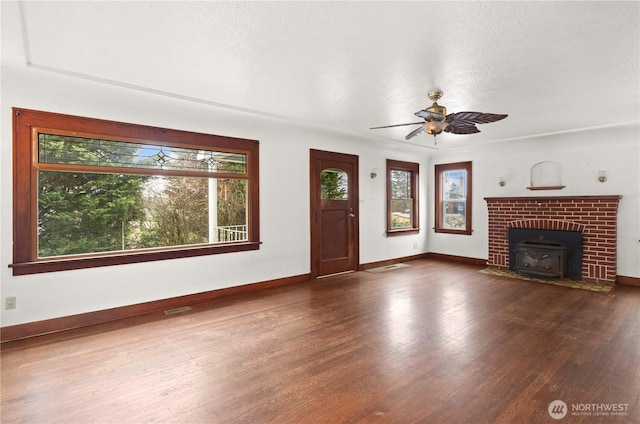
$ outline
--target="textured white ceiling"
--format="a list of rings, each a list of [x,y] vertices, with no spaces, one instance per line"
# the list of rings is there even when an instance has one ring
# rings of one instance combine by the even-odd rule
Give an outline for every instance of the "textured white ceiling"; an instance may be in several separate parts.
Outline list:
[[[32,66],[205,102],[305,122],[399,142],[415,126],[369,131],[372,126],[419,121],[413,113],[431,104],[425,93],[438,87],[446,92],[440,102],[449,112],[472,111],[510,114],[506,120],[478,126],[482,133],[467,136],[447,134],[438,135],[438,146],[445,147],[579,130],[592,127],[626,125],[640,120],[640,2],[533,2],[305,2],[85,2],[67,2],[25,2],[20,4],[24,48]],[[422,134],[411,141],[418,145],[433,145],[432,137]]]

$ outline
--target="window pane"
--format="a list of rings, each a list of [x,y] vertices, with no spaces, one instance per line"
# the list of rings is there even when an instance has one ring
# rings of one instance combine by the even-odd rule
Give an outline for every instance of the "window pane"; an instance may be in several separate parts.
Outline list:
[[[246,154],[231,153],[148,144],[114,141],[40,133],[38,137],[38,163],[47,163],[109,167],[119,167],[160,170],[179,170],[195,172],[220,172],[236,174],[247,174]]]
[[[391,185],[390,222],[392,229],[405,228],[413,228],[413,223],[412,215],[413,201],[411,190],[412,182],[412,175],[410,171],[400,170],[390,170]]]
[[[23,109],[13,108],[14,123],[13,176],[14,193],[13,204],[13,276],[42,273],[255,250],[260,249],[259,200],[259,140],[222,136]],[[181,192],[203,192],[205,185],[207,193],[177,201]],[[161,218],[175,220],[167,231],[161,231]],[[159,211],[160,205],[166,205],[172,199],[174,207]],[[183,187],[171,191],[170,187]]]
[[[446,229],[466,230],[466,206],[467,174],[467,170],[450,170],[442,173],[442,216],[442,226]]]
[[[413,228],[413,222],[412,218],[413,212],[413,199],[392,199],[391,202],[391,217],[390,215],[392,229],[405,228]]]
[[[336,200],[344,200],[348,199],[348,177],[346,172],[336,169],[324,169],[321,174],[321,199]]]
[[[391,170],[391,187],[392,199],[408,199],[412,197],[411,188],[411,171],[395,170]]]
[[[210,232],[209,241],[212,243],[217,242],[248,241],[247,224],[247,180],[241,179],[221,179],[209,178],[209,191],[218,193],[216,197],[208,196],[214,199],[215,207],[211,207],[210,210],[215,210],[218,216],[210,216],[209,221],[216,224],[209,227],[214,230]]]
[[[443,204],[443,216],[444,218],[443,227],[449,229],[466,229],[466,218],[465,201],[444,201]]]
[[[243,179],[223,179],[192,177],[175,177],[69,172],[38,171],[38,258],[57,256],[142,249],[247,240],[247,181]]]
[[[386,163],[387,177],[386,185],[387,195],[387,235],[393,236],[404,234],[416,234],[419,230],[419,192],[418,188],[419,170],[419,163],[409,162],[387,159]]]

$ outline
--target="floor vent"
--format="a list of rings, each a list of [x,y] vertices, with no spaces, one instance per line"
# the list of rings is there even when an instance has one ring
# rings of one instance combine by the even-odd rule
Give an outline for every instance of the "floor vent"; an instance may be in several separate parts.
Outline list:
[[[181,307],[165,310],[164,313],[166,315],[176,314],[178,313],[185,312],[191,310],[191,307],[187,306],[183,306],[185,307]]]

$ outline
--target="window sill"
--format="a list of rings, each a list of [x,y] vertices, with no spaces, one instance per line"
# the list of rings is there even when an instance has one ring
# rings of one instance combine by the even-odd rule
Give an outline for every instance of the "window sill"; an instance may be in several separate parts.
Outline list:
[[[420,228],[406,228],[408,229],[403,229],[387,230],[387,236],[396,236],[401,235],[416,234],[420,232]]]
[[[470,235],[472,234],[472,230],[462,230],[444,229],[434,228],[434,232],[438,233],[453,234],[466,235]]]
[[[71,270],[145,262],[160,260],[183,258],[245,251],[258,250],[261,242],[241,242],[219,245],[212,245],[160,251],[146,251],[116,254],[102,256],[80,257],[45,260],[21,263],[13,263],[8,266],[13,269],[13,276]]]

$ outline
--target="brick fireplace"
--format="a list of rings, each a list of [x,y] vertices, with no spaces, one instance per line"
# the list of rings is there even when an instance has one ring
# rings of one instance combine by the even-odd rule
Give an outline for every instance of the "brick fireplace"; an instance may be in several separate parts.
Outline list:
[[[513,228],[543,230],[580,232],[582,236],[582,255],[581,276],[582,280],[613,285],[616,279],[617,219],[617,208],[621,196],[612,195],[608,196],[567,196],[545,197],[491,197],[485,198],[488,207],[489,243],[487,266],[510,269],[509,229]]]

